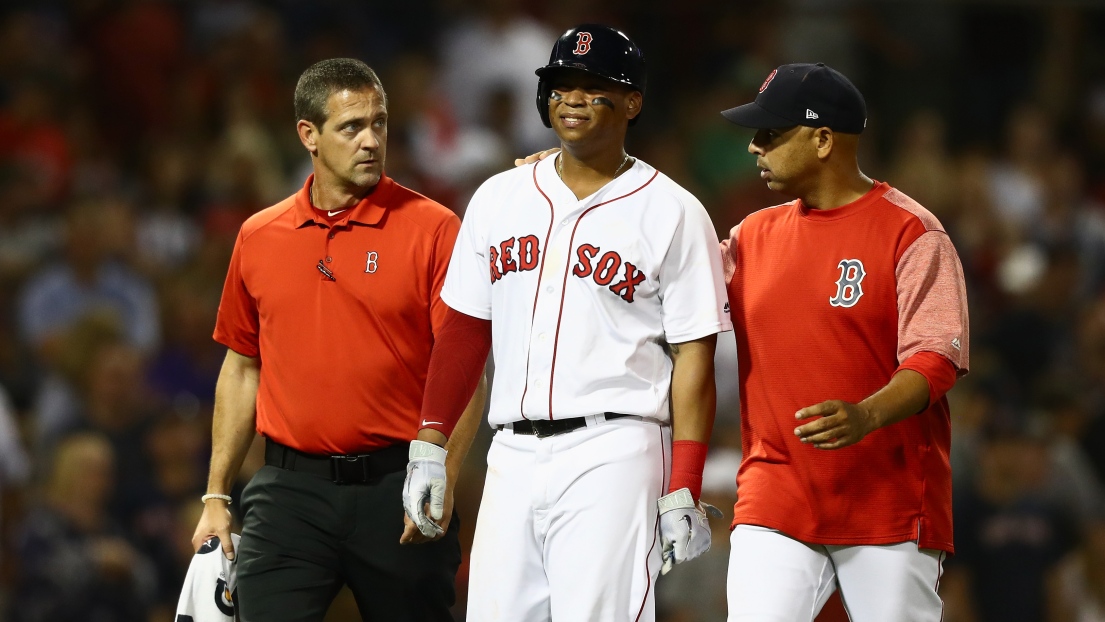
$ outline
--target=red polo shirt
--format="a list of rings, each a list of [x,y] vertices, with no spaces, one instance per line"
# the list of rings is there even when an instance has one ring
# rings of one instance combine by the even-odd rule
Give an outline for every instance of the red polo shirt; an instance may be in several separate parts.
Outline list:
[[[310,177],[298,193],[248,218],[238,234],[223,291],[213,339],[238,353],[262,360],[256,422],[258,432],[284,445],[314,454],[346,454],[367,451],[415,438],[433,339],[448,309],[439,297],[460,221],[450,210],[400,185],[384,175],[374,190],[354,207],[330,215],[309,205]]]

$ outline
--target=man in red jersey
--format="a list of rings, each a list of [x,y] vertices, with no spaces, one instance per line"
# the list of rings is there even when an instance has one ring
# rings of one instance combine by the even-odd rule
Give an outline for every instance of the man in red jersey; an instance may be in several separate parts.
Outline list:
[[[811,621],[837,587],[853,622],[939,621],[943,610],[937,591],[944,555],[953,551],[952,533],[949,411],[945,393],[968,368],[968,323],[963,273],[956,251],[937,218],[902,192],[862,174],[857,161],[857,143],[867,121],[863,96],[843,75],[821,63],[781,65],[768,76],[754,102],[722,112],[730,122],[757,130],[749,146],[769,188],[797,199],[747,216],[722,244],[738,354],[743,443],[727,590],[730,621]]]

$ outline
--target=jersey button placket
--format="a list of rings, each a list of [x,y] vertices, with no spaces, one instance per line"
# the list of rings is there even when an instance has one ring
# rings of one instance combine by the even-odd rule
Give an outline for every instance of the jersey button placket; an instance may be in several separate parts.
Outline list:
[[[333,258],[331,250],[331,243],[337,232],[335,228],[332,225],[327,228],[327,232],[324,241],[324,246],[322,254],[324,262],[332,275],[333,273]],[[325,281],[334,282],[334,279],[327,277],[324,273],[320,275]]]

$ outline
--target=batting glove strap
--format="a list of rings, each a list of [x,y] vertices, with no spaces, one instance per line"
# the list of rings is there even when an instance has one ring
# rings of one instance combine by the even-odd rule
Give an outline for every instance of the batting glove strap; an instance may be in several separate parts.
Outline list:
[[[409,453],[409,460],[402,494],[403,510],[424,536],[432,538],[445,532],[435,521],[441,519],[444,513],[444,501],[446,486],[446,471],[445,466],[446,450],[434,444],[416,440],[411,442]],[[430,517],[425,514],[424,507],[428,502],[430,507]]]
[[[447,450],[442,447],[435,444],[423,441],[415,440],[410,443],[409,454],[408,456],[410,461],[426,459],[434,461],[444,465],[447,454]]]
[[[674,510],[681,509],[689,509],[695,507],[693,498],[688,488],[682,488],[658,499],[658,508],[661,515]]]

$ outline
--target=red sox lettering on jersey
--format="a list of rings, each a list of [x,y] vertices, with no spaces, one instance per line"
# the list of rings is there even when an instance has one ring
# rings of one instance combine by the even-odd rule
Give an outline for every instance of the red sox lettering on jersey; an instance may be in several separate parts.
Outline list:
[[[582,278],[591,276],[596,284],[603,286],[609,285],[622,266],[624,267],[623,277],[621,281],[609,286],[609,290],[620,296],[629,303],[633,303],[635,288],[645,279],[645,275],[632,263],[628,261],[623,262],[621,256],[615,251],[611,250],[602,255],[594,267],[591,262],[602,251],[599,247],[586,243],[579,246],[576,253],[579,260],[571,272],[576,276]]]
[[[489,247],[489,256],[491,283],[496,282],[508,273],[520,271],[524,272],[537,268],[540,242],[536,235],[526,235],[516,239],[512,237]]]
[[[627,302],[632,304],[637,285],[645,280],[645,275],[631,262],[627,260],[623,262],[621,255],[616,251],[607,251],[593,264],[593,260],[601,253],[601,248],[584,242],[577,247],[575,255],[578,259],[572,270],[573,275],[582,278],[591,277],[597,285],[604,286]],[[516,238],[512,237],[489,247],[490,273],[492,283],[496,282],[509,273],[533,270],[538,264],[540,241],[534,234]],[[620,272],[622,278],[611,284]]]
[[[535,418],[554,419],[615,412],[668,421],[671,362],[663,344],[685,342],[730,328],[720,257],[716,250],[716,233],[702,205],[692,195],[640,160],[594,195],[579,200],[557,176],[553,157],[533,165],[513,169],[489,179],[477,190],[467,210],[442,293],[445,303],[463,313],[492,321],[496,375],[488,420],[494,425]],[[579,48],[586,48],[587,38],[580,38]]]

